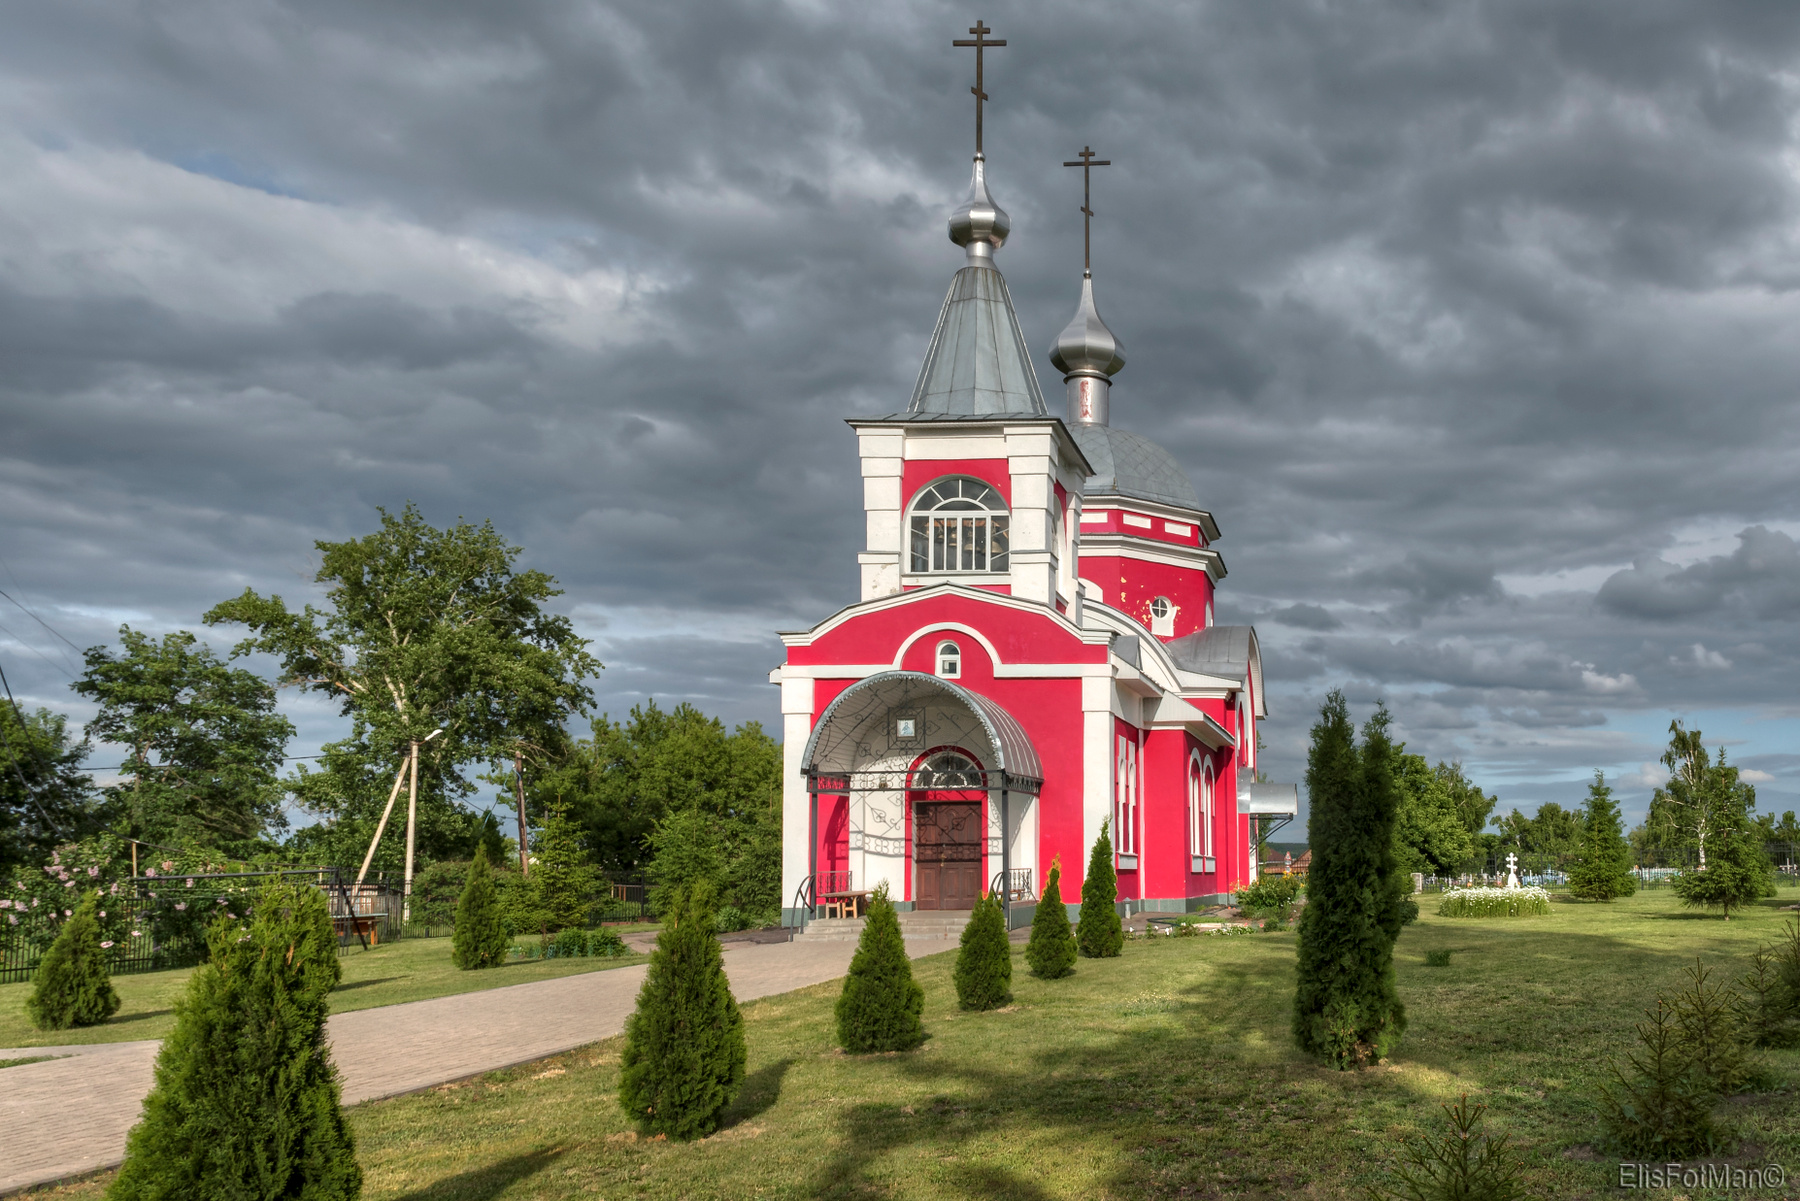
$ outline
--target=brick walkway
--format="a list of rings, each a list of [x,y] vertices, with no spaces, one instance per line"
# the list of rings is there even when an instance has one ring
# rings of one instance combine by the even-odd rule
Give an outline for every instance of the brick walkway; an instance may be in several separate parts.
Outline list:
[[[647,969],[640,965],[332,1016],[328,1028],[346,1105],[373,1100],[548,1056],[621,1033]],[[82,1046],[0,1049],[0,1059],[62,1054],[69,1057],[0,1070],[0,1194],[117,1164],[151,1082],[157,1040]],[[856,947],[853,943],[727,943],[724,963],[736,998],[743,1002],[843,976]],[[908,943],[912,957],[942,952],[955,946],[943,940]]]

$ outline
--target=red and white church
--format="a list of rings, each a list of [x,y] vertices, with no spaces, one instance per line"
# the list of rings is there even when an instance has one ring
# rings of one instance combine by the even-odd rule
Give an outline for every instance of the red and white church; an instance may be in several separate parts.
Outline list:
[[[1173,456],[1147,438],[1110,425],[1109,388],[1125,357],[1094,306],[1091,273],[1084,273],[1078,310],[1049,353],[1067,388],[1067,417],[1048,411],[996,256],[1011,225],[988,191],[983,156],[977,152],[970,195],[948,224],[967,261],[952,280],[910,402],[902,412],[849,420],[858,440],[866,525],[860,599],[807,630],[781,633],[787,660],[769,676],[780,688],[785,740],[783,867],[784,923],[792,925],[885,883],[900,910],[968,910],[985,890],[1004,889],[1012,925],[1027,924],[1052,861],[1061,858],[1063,900],[1075,907],[1091,844],[1110,822],[1122,910],[1190,911],[1219,901],[1255,877],[1256,826],[1295,814],[1293,785],[1255,785],[1256,724],[1268,710],[1255,629],[1213,623],[1213,593],[1226,573],[1216,524]]]

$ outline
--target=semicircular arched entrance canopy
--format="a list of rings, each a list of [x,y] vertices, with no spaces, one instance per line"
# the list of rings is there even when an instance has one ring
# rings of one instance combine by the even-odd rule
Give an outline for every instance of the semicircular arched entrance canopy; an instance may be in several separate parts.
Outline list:
[[[921,751],[953,741],[947,732],[971,724],[985,736],[986,747],[970,747],[984,762],[987,787],[1036,796],[1041,790],[1043,775],[1040,758],[1023,728],[1010,713],[990,699],[954,683],[920,672],[894,671],[873,675],[853,684],[831,702],[814,727],[801,761],[810,792],[839,793],[855,789],[905,787],[903,773],[897,780],[891,767],[876,765],[913,744]],[[909,721],[917,724],[909,730],[903,723]]]

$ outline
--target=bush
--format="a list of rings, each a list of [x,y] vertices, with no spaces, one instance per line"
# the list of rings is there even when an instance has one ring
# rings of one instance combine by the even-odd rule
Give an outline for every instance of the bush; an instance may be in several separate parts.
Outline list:
[[[1392,1197],[1401,1201],[1513,1201],[1526,1195],[1516,1178],[1523,1167],[1513,1159],[1507,1136],[1483,1136],[1478,1149],[1473,1132],[1486,1106],[1470,1107],[1465,1093],[1455,1106],[1442,1106],[1449,1118],[1451,1130],[1436,1139],[1413,1144],[1403,1152],[1406,1163],[1393,1171],[1400,1184],[1385,1191],[1369,1190],[1374,1201]]]
[[[979,1011],[997,1008],[1011,1002],[1012,957],[1003,904],[997,893],[989,892],[976,903],[970,921],[962,932],[959,951],[953,974],[959,1005],[962,1009]]]
[[[1643,1049],[1626,1057],[1636,1074],[1629,1079],[1615,1062],[1610,1068],[1616,1085],[1600,1089],[1608,1149],[1620,1154],[1666,1160],[1717,1150],[1725,1140],[1711,1117],[1715,1094],[1707,1078],[1696,1070],[1683,1038],[1676,1012],[1659,996],[1654,1011],[1645,1011],[1648,1021],[1635,1026]]]
[[[1025,955],[1031,973],[1039,978],[1052,979],[1065,977],[1073,973],[1077,954],[1076,944],[1060,889],[1060,860],[1052,862],[1047,882],[1035,912]]]
[[[1440,916],[1460,917],[1541,916],[1550,912],[1550,895],[1543,887],[1527,886],[1519,888],[1472,888],[1447,891],[1442,895],[1438,911]]]
[[[501,914],[500,904],[485,849],[479,847],[466,874],[466,881],[457,905],[453,934],[453,961],[459,969],[478,969],[498,966],[505,961],[509,939]]]
[[[861,937],[835,1008],[838,1043],[849,1053],[904,1051],[917,1047],[925,1038],[920,1019],[923,1005],[923,990],[913,977],[895,912],[884,883],[872,896]]]
[[[589,932],[587,955],[602,957],[619,957],[630,953],[630,949],[616,933],[603,929],[597,929]]]
[[[1092,847],[1086,878],[1082,886],[1082,898],[1075,937],[1080,955],[1091,958],[1114,957],[1121,953],[1123,942],[1122,923],[1116,910],[1117,880],[1107,822],[1103,821],[1099,835]]]
[[[111,944],[102,941],[98,915],[99,892],[85,896],[66,921],[35,972],[33,990],[26,1002],[27,1014],[39,1030],[57,1030],[101,1024],[118,1011],[121,1001],[110,982],[106,962],[106,950]]]
[[[739,931],[747,928],[748,921],[744,913],[735,906],[727,905],[720,909],[716,919],[718,931],[722,933]]]
[[[1746,1053],[1744,1044],[1749,1041],[1739,1019],[1744,1000],[1711,978],[1709,972],[1697,959],[1694,968],[1687,969],[1688,984],[1676,997],[1673,1004],[1683,1052],[1714,1093],[1725,1096],[1737,1092],[1758,1076],[1757,1067]]]
[[[627,1023],[619,1092],[621,1107],[651,1132],[685,1140],[705,1136],[717,1128],[720,1115],[736,1095],[745,1079],[746,1049],[742,1015],[729,988],[714,927],[713,892],[703,883],[676,897],[666,917],[633,1015]]]
[[[589,943],[588,932],[584,929],[578,927],[563,930],[556,934],[552,943],[555,955],[562,958],[586,956],[588,952]]]
[[[1268,915],[1285,916],[1289,907],[1299,896],[1303,887],[1301,877],[1290,875],[1264,875],[1234,894],[1234,901],[1245,914],[1252,917]]]
[[[144,1117],[129,1135],[124,1164],[107,1194],[115,1201],[178,1198],[194,1201],[295,1198],[335,1201],[359,1196],[361,1180],[351,1133],[341,1111],[339,1083],[324,1040],[329,994],[340,978],[335,935],[324,895],[314,887],[277,881],[262,888],[252,914],[239,921],[217,919],[207,934],[211,959],[195,971],[156,1061],[154,1087],[144,1104]]]
[[[1447,949],[1428,950],[1425,957],[1426,965],[1434,967],[1448,967],[1451,963],[1452,951]]]
[[[1750,970],[1739,982],[1745,996],[1739,1009],[1747,1038],[1754,1046],[1779,1048],[1800,1045],[1800,926],[1791,921],[1784,926],[1782,941],[1758,949],[1752,956]]]

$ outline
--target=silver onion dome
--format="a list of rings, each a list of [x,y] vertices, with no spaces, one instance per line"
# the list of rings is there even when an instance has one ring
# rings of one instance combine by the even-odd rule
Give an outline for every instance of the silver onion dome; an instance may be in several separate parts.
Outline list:
[[[1003,245],[1010,232],[1010,219],[992,198],[985,181],[985,158],[978,152],[975,157],[970,191],[963,204],[951,214],[948,224],[949,239],[965,249],[969,265],[993,267],[993,252]]]
[[[1094,303],[1091,272],[1084,272],[1080,302],[1072,320],[1058,336],[1050,351],[1050,361],[1066,378],[1069,419],[1081,425],[1108,425],[1110,380],[1125,364],[1122,345],[1101,318]]]

